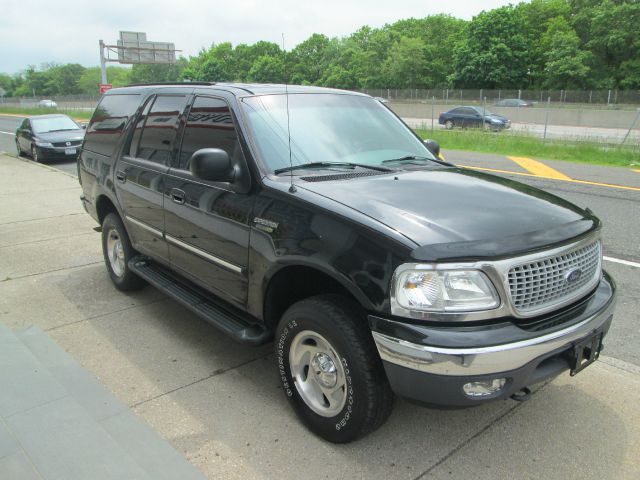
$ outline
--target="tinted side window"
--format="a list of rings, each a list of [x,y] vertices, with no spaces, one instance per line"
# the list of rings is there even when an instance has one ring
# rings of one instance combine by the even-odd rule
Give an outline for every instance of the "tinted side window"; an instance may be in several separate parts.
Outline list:
[[[97,107],[87,128],[85,138],[84,149],[110,156],[112,154],[121,134],[124,130],[130,117],[134,114],[140,102],[140,95],[126,95],[115,94],[111,95],[105,95]]]
[[[147,102],[142,112],[135,125],[129,145],[129,150],[125,149],[131,157],[135,157],[137,154],[139,143],[143,128],[151,106],[153,102],[154,98],[150,98]]]
[[[462,112],[460,113],[467,115],[474,115],[477,113],[474,109],[470,108],[461,108]]]
[[[159,95],[156,98],[147,117],[137,151],[137,157],[156,162],[166,164],[170,158],[179,125],[179,117],[186,105],[186,96],[171,96]]]
[[[30,129],[29,119],[25,119],[20,126],[20,129]]]
[[[225,101],[218,99],[206,97],[197,97],[189,113],[183,137],[179,164],[178,168],[189,170],[189,159],[195,151],[204,148],[218,148],[226,151],[232,159],[236,155],[241,153],[230,110]]]

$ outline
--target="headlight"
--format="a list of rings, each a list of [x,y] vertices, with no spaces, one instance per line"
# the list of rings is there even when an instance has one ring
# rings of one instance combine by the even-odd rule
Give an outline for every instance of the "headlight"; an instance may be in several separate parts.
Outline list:
[[[436,312],[463,312],[485,310],[496,308],[500,305],[500,299],[492,283],[480,270],[443,270],[403,269],[395,277],[394,293],[397,304],[406,310]]]
[[[36,141],[35,143],[38,147],[42,147],[49,148],[53,147],[52,143],[48,142]]]

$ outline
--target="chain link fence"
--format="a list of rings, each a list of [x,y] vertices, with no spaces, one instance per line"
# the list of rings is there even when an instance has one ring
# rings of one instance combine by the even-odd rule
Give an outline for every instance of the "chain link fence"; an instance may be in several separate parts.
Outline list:
[[[640,103],[640,90],[520,90],[461,89],[398,89],[384,88],[382,89],[363,89],[358,91],[374,96],[394,101],[427,102],[433,99],[443,104],[480,104],[484,102],[491,105],[505,99],[518,99],[533,102],[533,107],[550,102],[555,106],[578,107],[592,106],[597,107],[607,106],[607,107],[635,109]]]

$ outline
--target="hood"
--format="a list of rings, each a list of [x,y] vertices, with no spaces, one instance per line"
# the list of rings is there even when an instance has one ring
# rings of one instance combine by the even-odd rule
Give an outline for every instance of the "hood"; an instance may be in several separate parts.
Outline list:
[[[341,203],[378,221],[397,231],[417,244],[419,248],[414,251],[414,258],[433,261],[469,258],[496,257],[535,250],[571,239],[599,226],[598,220],[589,213],[566,201],[538,189],[511,180],[466,169],[447,168],[435,170],[404,171],[389,175],[371,176],[339,181],[313,182],[299,182],[298,186]]]
[[[507,122],[508,120],[507,118],[501,115],[496,114],[492,114],[490,115],[485,115],[485,118],[491,120],[498,120],[502,122]]]
[[[39,133],[35,134],[36,137],[44,141],[51,142],[51,143],[56,142],[75,141],[83,139],[85,131],[82,129],[78,129],[76,130],[71,130],[52,132],[43,133]]]

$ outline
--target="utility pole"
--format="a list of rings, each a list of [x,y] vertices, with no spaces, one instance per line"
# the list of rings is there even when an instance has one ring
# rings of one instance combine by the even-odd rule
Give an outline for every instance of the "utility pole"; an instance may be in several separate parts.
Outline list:
[[[107,84],[107,77],[106,64],[104,52],[105,46],[103,40],[99,40],[100,54],[101,77],[101,84]]]

